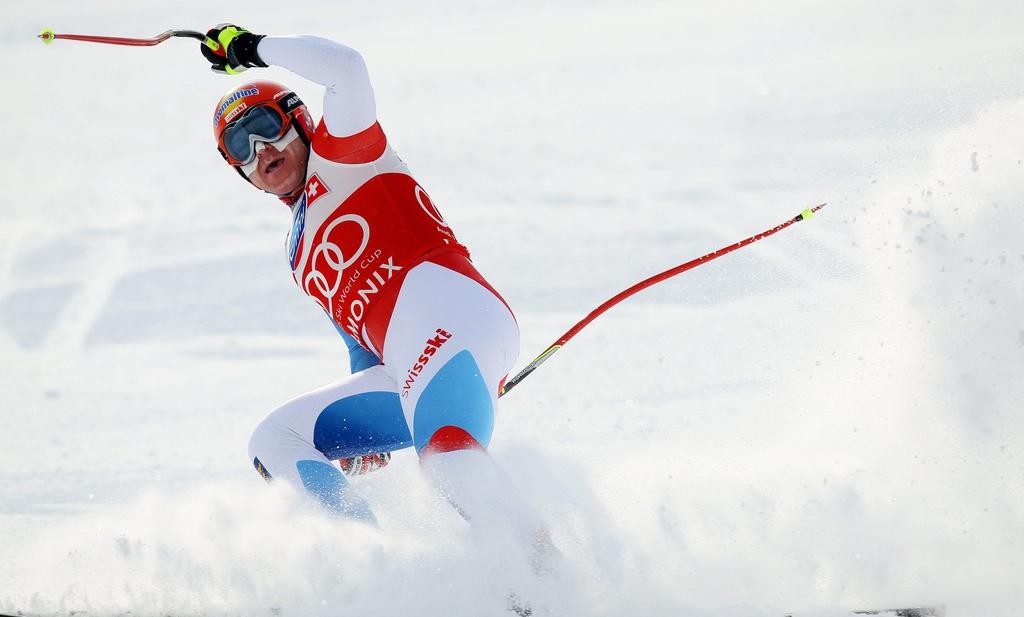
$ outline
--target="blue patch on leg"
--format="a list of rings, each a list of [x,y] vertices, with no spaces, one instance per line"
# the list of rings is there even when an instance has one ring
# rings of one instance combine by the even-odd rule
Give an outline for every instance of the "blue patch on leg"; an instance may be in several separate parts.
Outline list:
[[[343,517],[376,524],[376,519],[366,502],[350,490],[348,483],[341,471],[328,464],[319,461],[309,460],[300,460],[296,464],[299,475],[306,490],[317,497],[324,506],[332,513]]]
[[[494,425],[494,408],[489,390],[474,358],[467,349],[453,356],[427,384],[416,405],[413,423],[413,433],[416,450],[420,452],[438,429],[447,426],[455,426],[467,432],[486,449],[492,434]]]
[[[412,441],[397,392],[371,391],[345,397],[329,405],[321,412],[316,421],[313,436],[314,447],[332,460],[361,455],[389,452],[411,446]]]

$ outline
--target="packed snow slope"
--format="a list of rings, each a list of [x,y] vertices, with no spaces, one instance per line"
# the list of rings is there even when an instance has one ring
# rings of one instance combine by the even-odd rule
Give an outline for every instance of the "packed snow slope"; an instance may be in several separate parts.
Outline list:
[[[248,3],[238,10],[202,3],[68,2],[6,3],[0,30],[6,80],[0,175],[0,611],[36,614],[231,615],[503,615],[504,595],[513,588],[543,613],[561,615],[750,615],[944,603],[952,616],[1016,614],[1024,565],[1024,125],[1022,3],[1016,2],[539,2]],[[211,74],[191,40],[135,49],[60,41],[44,48],[33,36],[42,29],[146,37],[170,28],[203,28],[228,20],[268,34],[315,33],[345,42],[363,52],[375,81],[381,125],[490,279],[518,313],[525,363],[595,305],[636,280],[782,222],[811,204],[830,202],[819,217],[643,293],[599,319],[502,401],[492,451],[547,518],[565,558],[552,575],[536,580],[515,557],[475,543],[463,522],[422,483],[413,454],[398,452],[390,468],[356,482],[382,520],[379,532],[326,519],[295,496],[265,486],[245,457],[249,431],[278,403],[347,374],[345,349],[316,306],[295,289],[284,263],[288,210],[240,181],[214,150],[209,125],[214,101],[241,80]],[[245,74],[289,83],[318,113],[320,88],[274,68]]]

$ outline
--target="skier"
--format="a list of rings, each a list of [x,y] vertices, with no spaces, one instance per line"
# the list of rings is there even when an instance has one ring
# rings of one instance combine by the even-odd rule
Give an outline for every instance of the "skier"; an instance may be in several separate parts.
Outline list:
[[[221,48],[200,47],[215,71],[234,75],[253,67],[279,66],[326,87],[322,119],[316,124],[300,98],[282,85],[260,80],[234,88],[217,103],[213,119],[214,133],[221,156],[250,184],[279,198],[291,208],[292,226],[285,245],[294,280],[327,314],[349,347],[353,375],[288,401],[270,414],[257,426],[249,445],[251,462],[266,479],[286,482],[317,497],[332,513],[372,522],[375,516],[331,461],[365,455],[379,456],[400,448],[414,446],[425,474],[473,526],[509,525],[531,542],[543,541],[542,526],[486,452],[492,433],[498,392],[519,351],[519,330],[509,306],[473,266],[468,254],[430,198],[393,149],[377,120],[374,95],[363,58],[348,46],[313,36],[263,36],[233,25],[220,25],[207,33]]]

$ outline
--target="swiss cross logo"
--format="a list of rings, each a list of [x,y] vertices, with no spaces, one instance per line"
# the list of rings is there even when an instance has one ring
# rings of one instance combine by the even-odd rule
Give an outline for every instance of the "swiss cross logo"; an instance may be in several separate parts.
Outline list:
[[[315,171],[308,180],[305,188],[305,192],[307,199],[306,207],[311,207],[320,197],[330,192],[330,190],[323,182]]]

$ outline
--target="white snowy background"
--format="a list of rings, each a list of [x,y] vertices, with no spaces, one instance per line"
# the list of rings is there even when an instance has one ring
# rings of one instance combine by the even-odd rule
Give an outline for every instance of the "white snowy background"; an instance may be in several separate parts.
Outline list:
[[[1019,2],[651,2],[249,2],[234,8],[196,1],[86,3],[69,1],[5,2],[0,9],[0,50],[5,74],[0,177],[0,613],[164,616],[501,615],[510,588],[552,615],[768,615],[943,604],[955,616],[1019,614],[1024,596],[1024,125],[1024,6]],[[192,40],[139,49],[34,39],[40,30],[150,37],[168,28],[202,29],[228,19],[263,34],[321,34],[360,49],[371,68],[382,126],[488,276],[516,310],[523,333],[522,365],[600,302],[636,280],[782,222],[811,204],[830,202],[818,218],[645,292],[595,322],[502,402],[492,452],[543,512],[565,557],[557,572],[537,581],[516,560],[476,547],[463,522],[423,484],[414,455],[400,451],[389,469],[356,482],[382,520],[380,532],[328,520],[297,498],[267,487],[247,462],[246,443],[254,425],[280,402],[347,374],[346,351],[316,306],[293,287],[283,252],[289,212],[226,168],[211,141],[213,103],[240,80],[211,74]],[[245,75],[289,82],[318,114],[320,89],[277,68]]]

